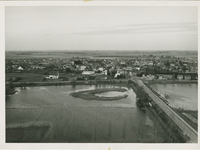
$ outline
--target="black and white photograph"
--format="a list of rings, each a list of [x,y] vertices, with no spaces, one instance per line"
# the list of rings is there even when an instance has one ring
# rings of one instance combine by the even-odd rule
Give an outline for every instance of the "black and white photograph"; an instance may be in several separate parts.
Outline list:
[[[69,6],[5,6],[5,115],[5,143],[127,143],[159,143],[178,144],[183,143],[198,144],[198,6],[95,6]]]

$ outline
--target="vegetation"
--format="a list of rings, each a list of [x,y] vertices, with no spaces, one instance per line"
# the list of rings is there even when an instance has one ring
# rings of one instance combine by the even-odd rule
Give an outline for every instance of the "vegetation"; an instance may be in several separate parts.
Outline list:
[[[6,73],[6,78],[14,78],[18,79],[13,82],[19,82],[17,81],[24,82],[40,82],[44,77],[44,75],[43,74],[29,73]]]
[[[139,107],[143,107],[148,106],[148,104],[151,100],[149,96],[144,90],[143,88],[139,86],[136,91],[137,99],[138,97],[137,104]]]
[[[129,95],[124,94],[126,95],[111,97],[102,97],[94,95],[96,94],[112,91],[124,92],[128,91],[126,89],[118,88],[113,88],[109,89],[101,89],[91,90],[83,91],[75,92],[71,93],[72,96],[77,98],[81,98],[87,100],[96,100],[107,101],[118,100],[124,98],[125,98]]]
[[[77,83],[76,78],[74,78],[71,80],[71,83],[74,87]]]
[[[183,114],[184,113],[190,114],[191,115],[195,118],[197,119],[198,117],[197,118],[198,114],[198,111],[195,111],[185,110],[173,108],[174,111],[183,119],[192,127],[197,131],[198,131],[198,125],[199,124],[195,123]]]
[[[154,114],[155,115],[156,115],[159,121],[170,135],[171,142],[181,143],[185,143],[188,139],[188,137],[186,137],[180,129],[172,120],[156,103],[152,101],[152,109],[150,109]]]
[[[139,86],[137,83],[130,80],[129,82],[129,86],[134,90],[137,96],[137,100],[136,103],[138,107],[143,108],[147,106],[149,106],[149,102],[150,102],[152,101],[148,94],[144,91],[143,87]]]
[[[12,82],[10,82],[4,87],[6,87],[6,91],[5,89],[6,95],[14,94],[15,92],[14,86],[13,86]]]
[[[129,81],[129,85],[133,88],[137,96],[137,102],[136,102],[138,107],[143,108],[149,105],[148,104],[150,101],[152,105],[152,106],[150,110],[156,115],[159,121],[164,127],[170,135],[171,142],[181,143],[185,143],[188,139],[188,137],[186,137],[180,129],[172,120],[155,102],[153,102],[146,92],[145,92],[143,88],[137,85],[139,84],[135,83],[137,82]]]

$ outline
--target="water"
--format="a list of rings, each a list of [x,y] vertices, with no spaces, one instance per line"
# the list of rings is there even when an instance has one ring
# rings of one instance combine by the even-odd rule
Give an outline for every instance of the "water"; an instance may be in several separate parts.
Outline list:
[[[170,103],[170,104],[172,107],[185,109],[188,110],[198,110],[198,84],[153,84],[150,86],[154,89],[164,97],[171,102]]]
[[[111,92],[106,92],[98,94],[94,94],[97,96],[104,97],[113,97],[120,96],[127,95],[127,92],[121,92],[113,91],[109,91]]]
[[[95,143],[93,142],[102,143],[120,143],[125,142],[129,143],[152,142],[170,142],[169,136],[154,116],[148,110],[142,110],[136,107],[136,96],[132,89],[128,89],[128,97],[124,99],[112,101],[96,101],[84,100],[79,98],[75,98],[70,95],[70,92],[99,88],[113,88],[113,86],[100,85],[98,86],[79,85],[75,87],[69,86],[54,86],[38,87],[16,88],[17,93],[6,97],[6,142],[46,142],[44,143],[53,142],[63,143],[67,142],[76,143]]]

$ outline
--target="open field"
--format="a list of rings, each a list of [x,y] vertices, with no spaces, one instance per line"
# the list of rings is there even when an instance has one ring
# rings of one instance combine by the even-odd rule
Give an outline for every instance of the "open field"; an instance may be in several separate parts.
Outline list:
[[[17,82],[41,82],[44,77],[48,75],[33,73],[26,73],[20,72],[18,73],[6,73],[6,78],[13,77],[21,77],[21,79]],[[69,81],[73,78],[78,75],[80,75],[80,73],[61,73],[59,74],[60,80],[54,79],[56,80],[50,79],[51,80],[46,80],[44,81],[52,82],[65,81]]]
[[[33,59],[48,58],[65,58],[80,57],[84,57],[85,54],[81,52],[77,53],[59,52],[56,51],[52,52],[46,52],[42,51],[44,52],[24,52],[26,53],[22,52],[6,52],[6,56],[5,54],[6,59]],[[87,57],[89,56],[88,54]]]
[[[20,77],[22,78],[18,81],[21,82],[39,82],[43,79],[45,75],[41,74],[31,73],[6,73],[6,78],[13,77]]]
[[[56,51],[41,51],[43,52],[37,51],[31,51],[27,52],[19,51],[6,51],[5,55],[6,59],[30,59],[49,58],[63,58],[82,57],[87,57],[96,59],[100,58],[99,59],[105,58],[103,59],[114,58],[123,58],[121,59],[128,58],[126,59],[135,58],[140,56],[143,58],[144,58],[148,55],[165,56],[163,55],[182,57],[189,57],[195,59],[199,58],[198,57],[198,51],[125,51],[127,50],[121,51],[117,51],[113,50],[107,51],[103,50],[95,51],[60,51],[54,50]]]

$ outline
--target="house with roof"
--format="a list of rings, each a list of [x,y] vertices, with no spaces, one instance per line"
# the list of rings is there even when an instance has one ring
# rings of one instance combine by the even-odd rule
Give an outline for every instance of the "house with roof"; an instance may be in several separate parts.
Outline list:
[[[96,73],[93,71],[84,71],[83,70],[82,75],[92,75]]]
[[[180,74],[178,75],[177,76],[178,81],[179,80],[183,80],[183,76],[184,75]]]
[[[83,65],[82,65],[79,67],[81,71],[85,70],[87,66]]]
[[[169,80],[173,79],[173,75],[171,74],[157,74],[159,80]]]
[[[191,80],[191,75],[187,74],[189,75],[185,74],[184,77],[185,80]]]
[[[24,70],[20,65],[18,68],[18,70],[22,71],[23,70]]]
[[[51,73],[49,76],[45,77],[47,79],[59,79],[59,73]]]
[[[153,61],[149,61],[148,64],[149,65],[153,66],[151,65],[153,65]]]

